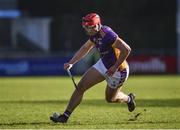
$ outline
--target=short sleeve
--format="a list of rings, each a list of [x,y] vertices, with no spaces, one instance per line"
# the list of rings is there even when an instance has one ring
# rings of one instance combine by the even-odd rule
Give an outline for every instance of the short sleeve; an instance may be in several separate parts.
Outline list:
[[[103,39],[103,42],[109,44],[107,45],[112,45],[114,43],[118,36],[114,31],[110,30],[105,34],[105,35]]]

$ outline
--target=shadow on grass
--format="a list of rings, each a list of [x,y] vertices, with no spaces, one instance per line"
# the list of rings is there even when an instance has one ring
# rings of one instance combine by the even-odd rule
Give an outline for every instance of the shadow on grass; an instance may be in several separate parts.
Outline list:
[[[110,122],[100,122],[96,123],[94,122],[82,123],[78,122],[74,121],[76,122],[70,122],[63,124],[65,123],[61,123],[45,122],[28,122],[30,123],[25,122],[21,122],[7,123],[0,123],[0,127],[3,126],[13,127],[14,126],[24,126],[29,125],[38,126],[40,127],[46,125],[51,126],[62,125],[63,127],[68,126],[76,126],[80,125],[82,126],[97,125],[95,126],[102,125],[119,125],[126,124],[124,125],[129,124],[163,124],[172,123],[177,124],[175,123],[180,123],[180,122],[176,122],[172,121],[173,122],[165,121],[157,121],[159,122],[155,121],[156,122],[150,121],[126,121]]]
[[[24,125],[49,125],[53,123],[49,122],[28,122],[30,123],[22,122],[15,122],[13,123],[0,123],[0,126],[11,126]]]
[[[157,100],[153,99],[138,99],[137,101],[136,99],[137,106],[140,107],[180,107],[180,99],[155,99]],[[0,105],[1,103],[5,104],[3,103],[14,104],[35,104],[33,105],[38,104],[67,104],[68,102],[68,100],[44,100],[40,101],[36,100],[33,101],[29,100],[25,100],[21,101],[0,101]],[[107,103],[105,100],[99,99],[95,99],[97,100],[83,100],[82,105],[93,106],[104,106],[109,107],[107,106],[111,107],[113,105],[114,108],[116,106],[119,107],[119,105],[115,103],[111,104]]]
[[[69,125],[84,125],[82,126],[91,125],[97,125],[95,126],[102,125],[121,125],[126,124],[124,125],[129,124],[166,124],[170,123],[173,124],[180,123],[180,122],[176,121],[178,122],[170,121],[153,121],[155,122],[151,121],[119,121],[117,122],[105,122],[91,123],[90,122],[88,123],[72,122],[66,124]]]

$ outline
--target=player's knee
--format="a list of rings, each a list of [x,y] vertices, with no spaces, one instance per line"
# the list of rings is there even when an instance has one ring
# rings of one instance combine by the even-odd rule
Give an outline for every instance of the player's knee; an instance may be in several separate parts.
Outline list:
[[[83,86],[85,86],[80,82],[79,84],[78,82],[77,88],[77,92],[82,94],[86,91],[85,90]]]

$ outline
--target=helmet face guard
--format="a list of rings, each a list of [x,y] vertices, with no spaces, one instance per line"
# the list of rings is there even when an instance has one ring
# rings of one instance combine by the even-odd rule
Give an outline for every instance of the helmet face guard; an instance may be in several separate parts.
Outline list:
[[[96,25],[94,26],[83,26],[83,27],[88,35],[94,35],[101,30],[99,28],[100,25]]]
[[[82,18],[82,25],[88,35],[94,35],[98,32],[100,31],[101,27],[101,21],[99,15],[98,15],[95,13],[91,13]]]

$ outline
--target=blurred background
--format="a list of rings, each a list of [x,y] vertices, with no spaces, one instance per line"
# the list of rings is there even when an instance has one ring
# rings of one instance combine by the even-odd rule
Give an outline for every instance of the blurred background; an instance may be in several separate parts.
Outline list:
[[[81,26],[81,18],[88,13],[95,12],[101,16],[103,24],[109,26],[125,41],[131,46],[132,51],[128,59],[131,74],[180,74],[180,28],[180,10],[179,12],[180,4],[179,0],[117,0],[97,0],[99,1],[79,0],[74,1],[72,0],[0,0],[0,76],[49,75],[66,75],[66,73],[63,69],[63,64],[69,60],[73,55],[84,43],[88,38]],[[97,61],[99,56],[95,49],[88,56],[73,67],[73,73],[78,75],[83,73],[88,68]]]

